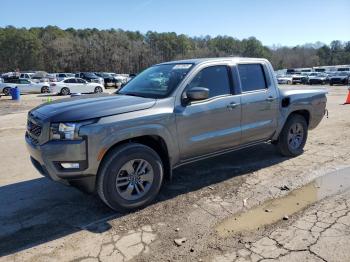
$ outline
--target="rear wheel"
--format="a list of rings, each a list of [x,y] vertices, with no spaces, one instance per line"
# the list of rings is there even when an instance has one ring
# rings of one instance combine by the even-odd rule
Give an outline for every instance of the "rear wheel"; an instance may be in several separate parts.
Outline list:
[[[288,85],[292,84],[292,81],[288,80],[287,83],[288,84],[290,84]]]
[[[151,148],[141,144],[134,143],[130,143],[118,147],[112,150],[104,159],[98,174],[97,183],[97,191],[100,197],[108,206],[117,211],[129,210],[142,207],[152,202],[157,195],[161,187],[163,179],[163,169],[162,162],[158,154]]]
[[[9,87],[5,87],[3,90],[3,92],[5,96],[9,96],[10,94],[10,92],[11,88]]]
[[[45,86],[41,88],[41,93],[49,93],[49,87]]]
[[[307,122],[303,116],[296,114],[294,114],[289,117],[282,130],[279,136],[277,143],[277,147],[280,153],[284,156],[292,157],[297,156],[303,153],[303,149],[307,140],[308,130]]]
[[[97,86],[96,88],[95,86],[94,93],[102,93],[103,91],[101,87],[100,86]]]
[[[64,95],[69,95],[70,93],[70,92],[69,88],[65,87],[63,89],[62,87],[60,94],[66,96]]]

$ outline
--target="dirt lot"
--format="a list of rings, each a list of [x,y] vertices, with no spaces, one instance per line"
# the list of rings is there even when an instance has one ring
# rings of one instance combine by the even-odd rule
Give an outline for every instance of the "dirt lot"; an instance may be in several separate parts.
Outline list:
[[[329,88],[328,100],[329,118],[325,118],[317,129],[311,131],[303,155],[292,159],[280,157],[272,145],[265,144],[176,169],[172,183],[165,184],[155,204],[144,209],[128,214],[116,214],[106,207],[96,196],[86,195],[73,188],[54,183],[40,176],[30,164],[24,143],[25,122],[27,110],[45,101],[48,97],[29,95],[24,97],[21,103],[12,102],[3,96],[0,100],[0,261],[213,261],[261,261],[271,259],[282,261],[350,261],[350,105],[341,105],[345,100],[348,90],[341,86]]]

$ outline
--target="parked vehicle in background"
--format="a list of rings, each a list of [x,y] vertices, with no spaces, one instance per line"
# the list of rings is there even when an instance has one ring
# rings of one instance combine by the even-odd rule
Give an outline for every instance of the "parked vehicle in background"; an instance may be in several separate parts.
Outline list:
[[[129,75],[127,74],[114,74],[114,77],[117,79],[120,84],[120,85],[125,84],[128,80]]]
[[[309,74],[308,77],[307,83],[311,85],[315,84],[319,84],[323,85],[329,82],[328,75],[324,73],[313,72]]]
[[[21,73],[19,77],[19,78],[26,79],[31,79],[34,74],[35,73]]]
[[[49,84],[47,83],[36,83],[28,79],[16,78],[7,78],[4,83],[0,83],[0,92],[4,93],[6,95],[10,95],[10,91],[12,87],[13,88],[17,87],[20,89],[20,93],[22,94],[31,93],[48,93],[49,91]]]
[[[294,74],[292,77],[292,83],[293,85],[298,84],[306,84],[308,80],[308,74],[306,73],[302,73],[298,74]]]
[[[349,72],[344,71],[340,71],[336,73],[336,74],[329,78],[329,83],[331,86],[336,84],[341,85],[347,85],[349,82]]]
[[[279,75],[281,76],[277,76],[278,85],[279,84],[292,84],[292,76],[290,75]]]
[[[50,83],[51,82],[57,82],[58,81],[55,74],[48,74],[47,77]]]
[[[38,71],[32,75],[31,78],[32,81],[37,83],[42,82],[49,82],[48,73],[44,71]]]
[[[104,83],[103,78],[97,76],[95,73],[91,72],[79,72],[81,73],[76,73],[75,76],[77,78],[81,78],[87,81],[87,82],[98,83],[102,85],[104,85]]]
[[[265,59],[243,58],[231,58],[197,59],[169,62],[153,66],[145,70],[128,83],[115,94],[100,96],[82,96],[39,106],[28,113],[28,127],[25,138],[28,150],[33,164],[41,174],[54,180],[70,184],[98,194],[107,205],[116,210],[134,209],[149,204],[157,195],[166,177],[170,178],[173,169],[182,165],[242,148],[268,142],[275,144],[282,155],[292,157],[302,154],[309,130],[315,128],[323,118],[327,100],[325,90],[307,90],[293,89],[283,90],[278,87],[271,64]]]
[[[50,93],[58,94],[63,95],[68,95],[72,93],[101,93],[105,91],[104,86],[98,83],[94,83],[88,82],[85,80],[81,78],[68,78],[64,80],[63,81],[50,83]]]
[[[350,67],[342,66],[343,67],[338,67],[337,70],[339,72],[345,72],[343,71],[350,73]]]
[[[59,82],[68,78],[76,77],[75,76],[75,74],[71,73],[57,73],[55,74],[56,76],[57,82]]]
[[[102,78],[103,78],[104,82],[104,86],[107,87],[116,87],[118,86],[118,82],[120,82],[113,76],[112,75],[112,74],[104,72],[95,72],[96,75]]]

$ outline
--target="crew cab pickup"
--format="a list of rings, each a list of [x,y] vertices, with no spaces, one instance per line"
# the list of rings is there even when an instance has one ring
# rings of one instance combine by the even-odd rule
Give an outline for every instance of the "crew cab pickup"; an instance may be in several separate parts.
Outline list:
[[[39,106],[28,113],[27,131],[25,137],[33,165],[45,176],[57,181],[76,186],[89,192],[96,192],[107,205],[116,210],[126,210],[142,207],[152,202],[158,193],[165,178],[170,178],[173,169],[187,163],[262,143],[270,143],[276,146],[283,156],[293,157],[302,153],[310,129],[314,129],[323,118],[326,108],[326,91],[322,89],[279,89],[271,64],[266,59],[242,58],[213,58],[176,61],[155,65],[142,72],[114,94],[88,95],[59,100]]]

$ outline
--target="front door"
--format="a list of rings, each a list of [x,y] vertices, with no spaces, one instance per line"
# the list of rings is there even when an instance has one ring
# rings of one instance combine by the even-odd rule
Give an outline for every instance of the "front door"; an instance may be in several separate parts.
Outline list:
[[[19,79],[19,83],[18,88],[19,88],[21,93],[28,93],[32,92],[31,82],[29,80],[25,79]]]
[[[185,90],[195,87],[204,87],[209,89],[209,98],[205,100],[191,103],[185,106],[180,106],[175,109],[178,137],[181,155],[181,160],[185,160],[220,151],[234,146],[240,144],[241,133],[241,129],[240,125],[241,119],[240,95],[233,95],[231,82],[229,76],[230,69],[225,65],[217,65],[207,67],[198,72],[190,82]]]

